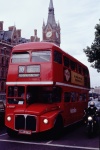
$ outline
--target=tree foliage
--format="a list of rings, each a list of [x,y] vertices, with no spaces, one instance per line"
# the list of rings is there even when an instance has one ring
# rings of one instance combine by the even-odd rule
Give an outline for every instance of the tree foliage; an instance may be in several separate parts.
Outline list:
[[[88,62],[92,63],[91,66],[92,67],[98,70],[96,71],[99,72],[100,72],[100,24],[96,24],[95,29],[96,29],[95,34],[95,38],[90,48],[88,45],[85,50],[84,48],[83,50],[88,58]]]

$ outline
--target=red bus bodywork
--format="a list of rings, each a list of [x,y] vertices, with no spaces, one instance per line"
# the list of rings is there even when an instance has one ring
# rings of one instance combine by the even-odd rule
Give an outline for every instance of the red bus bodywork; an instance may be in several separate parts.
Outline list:
[[[16,132],[20,134],[30,134],[36,132],[41,132],[46,131],[52,129],[56,126],[62,125],[64,127],[79,121],[81,120],[83,116],[84,110],[87,106],[88,100],[88,93],[90,85],[90,80],[89,75],[88,68],[76,59],[63,51],[60,47],[51,43],[41,42],[32,42],[18,45],[13,48],[10,59],[7,78],[6,87],[6,107],[5,124],[8,130],[7,131],[10,136],[12,132]],[[32,102],[28,102],[30,98]]]

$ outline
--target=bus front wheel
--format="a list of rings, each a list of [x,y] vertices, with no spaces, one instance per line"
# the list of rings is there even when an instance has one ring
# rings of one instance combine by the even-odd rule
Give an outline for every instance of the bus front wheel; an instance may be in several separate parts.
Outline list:
[[[15,137],[17,134],[17,132],[12,130],[13,129],[11,129],[7,127],[7,134],[11,137]]]
[[[61,137],[63,132],[63,121],[61,117],[57,117],[56,121],[55,122],[54,126],[52,130],[52,137],[55,139],[57,139]]]

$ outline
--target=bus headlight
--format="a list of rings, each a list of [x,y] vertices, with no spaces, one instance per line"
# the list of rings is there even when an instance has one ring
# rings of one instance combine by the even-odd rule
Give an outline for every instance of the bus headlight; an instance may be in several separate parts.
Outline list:
[[[92,117],[90,115],[88,118],[88,121],[92,121]]]
[[[7,118],[7,121],[11,121],[11,117],[9,115]]]
[[[45,119],[43,120],[44,124],[48,124],[49,120],[48,122],[48,119]]]

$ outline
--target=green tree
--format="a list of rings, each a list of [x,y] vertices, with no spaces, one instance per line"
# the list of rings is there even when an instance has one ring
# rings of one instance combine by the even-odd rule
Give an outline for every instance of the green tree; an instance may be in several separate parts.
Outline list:
[[[100,24],[96,24],[95,29],[96,29],[95,34],[95,38],[90,48],[88,45],[85,50],[84,48],[83,50],[88,58],[88,62],[92,63],[91,66],[92,67],[98,70],[96,71],[99,72],[100,72]]]

